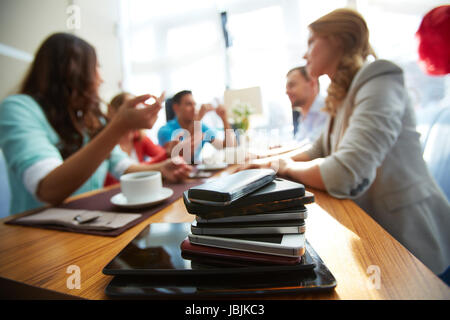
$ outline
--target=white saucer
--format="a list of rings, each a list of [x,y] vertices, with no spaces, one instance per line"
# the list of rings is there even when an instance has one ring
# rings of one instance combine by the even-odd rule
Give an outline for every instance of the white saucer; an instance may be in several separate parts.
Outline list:
[[[155,205],[169,198],[173,195],[173,190],[169,188],[162,188],[158,195],[152,195],[146,200],[141,202],[135,203],[128,203],[127,198],[121,193],[117,194],[110,198],[111,203],[119,207],[128,208],[141,208],[150,206]]]

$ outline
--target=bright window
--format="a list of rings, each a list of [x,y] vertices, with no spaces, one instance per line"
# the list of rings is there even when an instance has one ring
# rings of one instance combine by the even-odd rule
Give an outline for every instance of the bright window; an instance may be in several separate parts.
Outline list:
[[[375,1],[363,0],[357,0],[357,7],[358,9],[366,19],[370,33],[370,40],[378,58],[391,60],[403,68],[405,75],[405,81],[414,106],[417,109],[424,108],[430,106],[437,105],[446,95],[449,96],[448,88],[450,84],[450,76],[434,77],[426,75],[419,67],[418,63],[417,44],[415,37],[415,33],[419,26],[423,16],[430,10],[435,7],[446,3],[446,1],[433,1],[409,0],[392,1],[380,0]]]
[[[262,1],[246,0],[198,0],[194,1],[174,0],[157,1],[139,0],[123,0],[122,5],[122,41],[124,48],[124,89],[137,94],[147,92],[158,94],[163,90],[170,96],[183,89],[192,90],[197,103],[215,102],[215,98],[223,99],[223,93],[227,85],[232,89],[261,86],[263,98],[264,120],[261,125],[272,130],[292,126],[291,107],[285,93],[285,75],[290,68],[304,64],[303,56],[306,50],[308,33],[307,25],[321,16],[337,8],[349,6],[357,9],[365,18],[369,26],[371,42],[379,58],[392,60],[404,68],[407,85],[415,107],[424,107],[434,104],[448,94],[449,77],[428,77],[418,68],[417,59],[415,33],[424,14],[432,8],[446,2],[429,0],[325,0],[317,1],[295,0],[266,0]],[[226,50],[221,22],[220,13],[225,11],[228,16],[227,28],[232,41],[231,47]],[[156,141],[157,130],[165,123],[165,112],[161,111],[160,117],[150,135]],[[221,125],[213,113],[204,119],[212,125]],[[326,77],[321,77],[321,90],[324,95],[329,82]]]

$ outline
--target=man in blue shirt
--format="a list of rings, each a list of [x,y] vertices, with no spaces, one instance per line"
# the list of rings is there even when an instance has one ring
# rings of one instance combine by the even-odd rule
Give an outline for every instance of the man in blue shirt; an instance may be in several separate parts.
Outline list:
[[[209,142],[215,147],[219,149],[236,146],[236,138],[233,130],[227,119],[226,109],[221,104],[216,108],[209,104],[203,104],[197,114],[195,107],[196,103],[194,99],[191,91],[185,90],[176,94],[172,99],[172,106],[176,116],[175,118],[167,122],[167,124],[160,128],[158,132],[158,140],[160,145],[171,151],[171,154],[182,155],[186,162],[191,163],[199,163],[199,155],[205,142]],[[206,113],[214,110],[223,122],[225,133],[225,140],[217,139],[217,133],[212,129],[201,122],[201,120]]]
[[[324,100],[319,93],[319,84],[317,79],[314,79],[309,76],[304,66],[291,69],[287,74],[286,92],[291,102],[293,110],[294,136],[295,140],[305,142],[314,142],[320,135],[325,125],[328,118],[328,114],[324,112],[320,111],[324,106]]]

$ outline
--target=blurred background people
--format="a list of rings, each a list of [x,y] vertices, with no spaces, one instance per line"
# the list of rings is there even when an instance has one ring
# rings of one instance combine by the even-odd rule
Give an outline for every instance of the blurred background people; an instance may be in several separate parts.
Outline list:
[[[448,138],[450,135],[450,99],[447,98],[434,105],[420,110],[417,115],[418,122],[418,126],[421,130],[421,140],[424,146],[423,150],[423,154],[431,173],[445,193],[447,199],[450,199],[450,180],[448,177],[448,171],[450,167],[450,142]],[[450,5],[445,5],[434,8],[425,14],[416,33],[418,44],[419,63],[425,73],[437,78],[447,76],[450,72]],[[440,277],[450,286],[450,265]]]
[[[119,146],[129,157],[137,162],[151,164],[160,162],[167,159],[169,154],[164,148],[152,142],[150,138],[146,135],[144,130],[138,130],[134,131],[131,131],[125,134],[119,141]],[[107,117],[110,122],[113,119],[120,107],[122,105],[127,101],[135,98],[135,96],[127,92],[123,92],[113,97],[108,106],[108,110]],[[105,180],[105,187],[120,182],[112,174],[108,173]],[[163,95],[158,100],[163,101]]]
[[[57,33],[48,37],[39,48],[18,94],[7,97],[0,105],[0,142],[6,161],[12,197],[10,213],[16,213],[41,206],[45,203],[58,204],[71,195],[81,193],[102,187],[107,172],[111,172],[117,179],[124,173],[152,170],[159,170],[165,179],[175,182],[187,178],[192,168],[181,162],[174,163],[170,160],[152,165],[139,164],[129,158],[116,144],[128,132],[152,127],[161,107],[159,99],[150,95],[143,95],[127,101],[118,110],[114,118],[106,125],[99,107],[100,101],[98,90],[102,80],[99,72],[96,52],[93,46],[77,36],[67,33]],[[152,96],[156,102],[151,106],[144,103]],[[139,104],[144,104],[142,108],[135,108]]]
[[[183,143],[187,143],[190,151],[190,156],[183,155],[186,161],[192,163],[199,160],[199,156],[204,143],[208,142],[218,149],[226,147],[232,147],[236,145],[236,138],[229,122],[228,122],[226,109],[221,105],[215,108],[210,104],[203,104],[197,114],[195,107],[196,104],[191,91],[183,90],[174,95],[172,99],[172,106],[175,113],[176,117],[160,128],[158,132],[158,141],[160,145],[166,147],[169,152],[177,145],[172,142],[178,142],[183,138]],[[221,118],[225,132],[225,140],[219,139],[215,130],[202,123],[203,116],[210,111],[215,111],[217,115]]]
[[[428,12],[424,17],[416,33],[416,36],[419,42],[418,51],[420,64],[426,73],[432,75],[446,75],[450,73],[450,5],[444,5],[435,8]]]
[[[328,118],[328,114],[320,110],[324,107],[324,101],[319,92],[320,91],[318,79],[311,78],[308,74],[305,66],[302,66],[291,69],[287,74],[286,93],[288,96],[292,106],[293,114],[294,134],[295,140],[299,141],[312,142],[318,138],[324,127]]]
[[[153,143],[143,130],[137,130],[139,131],[130,132],[120,139],[119,144],[122,150],[128,154],[133,159],[139,162],[152,163],[160,162],[168,158],[168,154],[164,148],[157,144]],[[115,96],[108,105],[108,112],[107,116],[110,122],[112,120],[122,104],[137,97],[127,92],[123,92]],[[163,96],[158,99],[162,102]]]

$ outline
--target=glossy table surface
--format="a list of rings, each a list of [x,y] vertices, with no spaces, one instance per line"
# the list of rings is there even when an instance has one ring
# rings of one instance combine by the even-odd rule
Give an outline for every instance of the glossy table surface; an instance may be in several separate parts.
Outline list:
[[[277,295],[263,297],[274,299],[284,298],[289,299],[450,299],[450,289],[425,266],[352,201],[336,199],[319,190],[309,189],[315,196],[316,202],[308,206],[308,214],[306,236],[310,243],[336,278],[337,286],[334,291],[322,293],[291,295],[287,296]],[[73,233],[19,226],[7,225],[2,223],[16,216],[4,218],[0,226],[0,278],[12,281],[17,284],[88,299],[107,299],[104,290],[112,278],[101,273],[103,268],[109,262],[141,231],[150,223],[163,222],[189,222],[194,220],[194,216],[187,213],[181,198],[161,211],[117,237],[106,237]],[[67,284],[69,276],[68,267],[74,265],[80,268],[80,288],[70,288]],[[104,189],[71,198],[70,201],[104,191]]]

